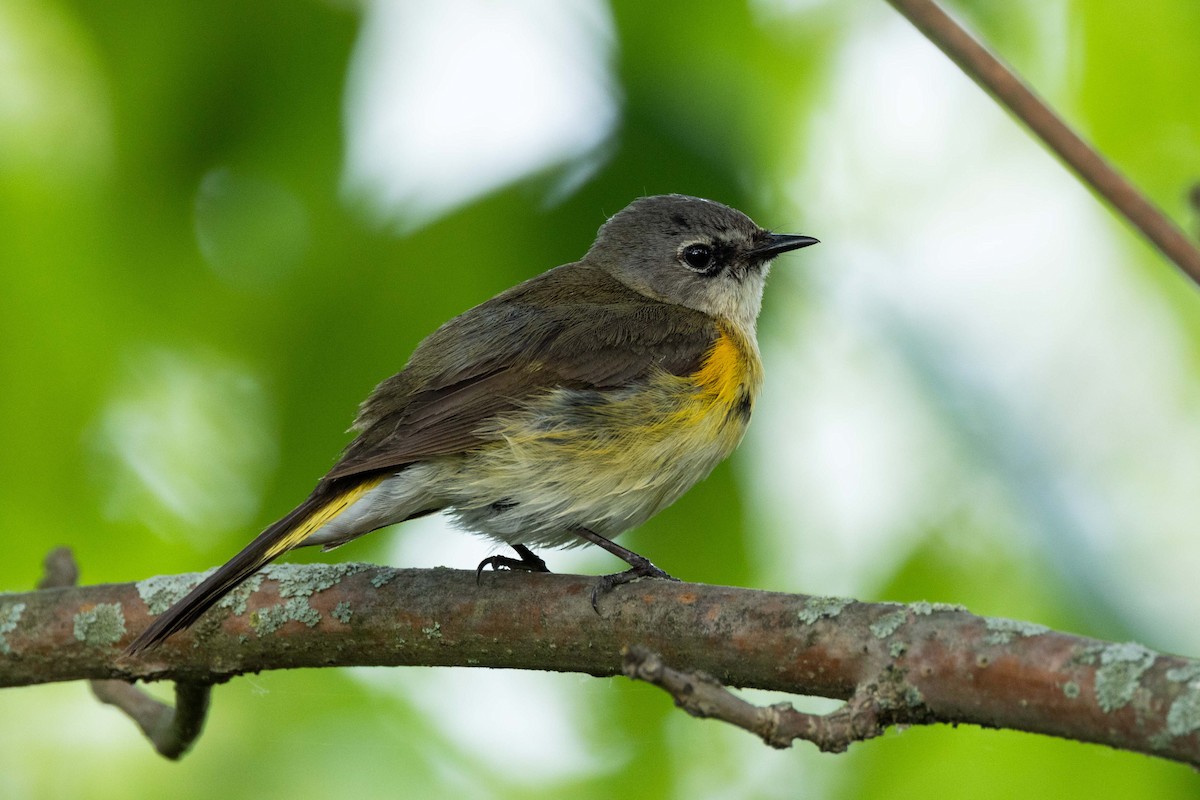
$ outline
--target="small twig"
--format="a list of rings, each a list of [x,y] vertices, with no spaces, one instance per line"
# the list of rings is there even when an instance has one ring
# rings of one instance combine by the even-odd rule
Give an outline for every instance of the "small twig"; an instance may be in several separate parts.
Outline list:
[[[1193,184],[1188,194],[1189,203],[1193,214],[1197,215],[1197,219],[1200,220],[1200,188],[1200,183]],[[1200,221],[1196,223],[1197,237],[1200,237]]]
[[[207,714],[211,692],[211,684],[198,682],[177,682],[175,689],[176,702],[174,707],[157,700],[133,684],[118,680],[90,680],[89,684],[95,696],[102,702],[119,708],[136,723],[151,742],[158,753],[169,759],[177,760],[184,754],[200,734]],[[37,585],[38,590],[75,586],[79,576],[78,566],[69,547],[60,547],[50,552],[44,561],[44,575]]]
[[[1079,176],[1143,233],[1146,238],[1195,282],[1200,285],[1200,249],[1164,214],[1067,125],[1006,66],[931,0],[887,0],[977,83],[1024,123]]]
[[[702,672],[683,672],[666,666],[659,655],[642,646],[634,645],[624,649],[623,673],[631,679],[644,681],[660,687],[673,697],[678,707],[695,717],[719,719],[755,734],[772,747],[786,750],[798,739],[811,742],[824,752],[844,752],[851,743],[880,736],[888,723],[926,721],[926,715],[917,705],[903,713],[893,700],[883,701],[874,689],[878,687],[861,688],[839,709],[824,715],[801,712],[785,702],[764,707],[756,706],[736,696],[710,675]]]
[[[189,749],[201,732],[207,714],[211,692],[211,684],[179,682],[175,684],[175,707],[165,704],[150,696],[136,686],[119,680],[91,680],[90,684],[92,691],[101,702],[117,707],[132,719],[151,742],[158,753],[171,760],[177,760]]]
[[[59,587],[68,587],[78,585],[79,571],[71,550],[67,547],[58,547],[51,551],[43,561],[44,573],[36,588],[40,590]]]

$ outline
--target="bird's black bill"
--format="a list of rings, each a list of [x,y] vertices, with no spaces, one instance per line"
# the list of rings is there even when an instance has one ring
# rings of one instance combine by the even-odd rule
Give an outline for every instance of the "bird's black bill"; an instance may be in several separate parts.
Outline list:
[[[765,244],[751,251],[751,255],[760,258],[771,258],[779,254],[819,243],[818,239],[809,236],[786,234],[772,234],[767,235]]]

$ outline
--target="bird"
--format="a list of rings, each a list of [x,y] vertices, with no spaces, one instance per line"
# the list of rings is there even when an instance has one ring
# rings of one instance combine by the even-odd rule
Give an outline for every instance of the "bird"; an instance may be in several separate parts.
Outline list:
[[[651,561],[612,540],[673,503],[731,453],[743,437],[764,377],[755,330],[771,260],[780,254],[819,243],[811,236],[773,233],[734,208],[703,198],[672,194],[638,198],[606,221],[583,258],[540,274],[449,320],[416,346],[403,370],[380,383],[360,406],[352,430],[356,435],[310,495],[146,627],[125,650],[134,656],[193,624],[207,609],[264,566],[295,547],[317,545],[329,550],[374,530],[443,510],[461,528],[512,546],[517,557],[493,555],[477,567],[549,572],[534,548],[597,545],[629,564],[629,570],[599,578],[592,594],[593,608],[602,594],[637,578],[672,578]]]

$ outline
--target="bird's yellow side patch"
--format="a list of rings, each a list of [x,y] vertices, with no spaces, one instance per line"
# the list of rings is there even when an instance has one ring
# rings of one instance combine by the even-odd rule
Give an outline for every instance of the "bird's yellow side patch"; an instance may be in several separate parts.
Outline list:
[[[714,406],[725,409],[752,402],[762,381],[762,370],[756,347],[743,333],[726,324],[720,324],[719,333],[708,355],[692,379],[701,391],[701,405],[709,405],[708,411]],[[697,411],[704,412],[700,409],[691,409]]]
[[[381,475],[357,484],[341,494],[336,496],[319,508],[297,525],[280,540],[272,545],[264,556],[264,563],[301,544],[315,532],[336,517],[361,497],[380,483],[385,476]]]
[[[697,437],[718,436],[717,432],[707,427],[709,423],[717,424],[719,430],[728,419],[741,418],[734,445],[740,436],[762,381],[762,367],[754,342],[729,324],[721,323],[718,328],[718,335],[698,371],[688,378],[695,390],[667,422],[672,426],[682,424],[682,431],[694,431]]]
[[[729,331],[723,325],[712,349],[697,373],[693,376],[693,380],[718,402],[729,404],[736,401],[746,382],[748,367],[746,355]]]

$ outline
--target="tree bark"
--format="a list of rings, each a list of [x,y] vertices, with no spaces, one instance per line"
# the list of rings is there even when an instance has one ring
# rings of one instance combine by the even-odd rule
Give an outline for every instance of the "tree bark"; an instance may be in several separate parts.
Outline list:
[[[647,579],[602,595],[597,614],[590,601],[594,577],[500,572],[476,573],[449,569],[397,570],[359,564],[271,565],[204,616],[194,627],[134,659],[121,650],[149,621],[197,583],[200,575],[164,576],[132,584],[55,588],[0,596],[0,687],[75,680],[172,680],[191,687],[219,683],[244,673],[271,669],[363,665],[446,665],[566,671],[607,677],[622,672],[663,685],[690,712],[743,724],[777,747],[805,737],[832,751],[877,734],[890,724],[969,723],[1034,732],[1137,751],[1200,766],[1200,661],[1156,653],[1135,644],[1114,644],[1048,630],[1035,624],[972,615],[959,608],[927,604],[883,604]],[[822,719],[774,706],[754,712],[717,698],[721,684],[851,700],[845,708]]]

